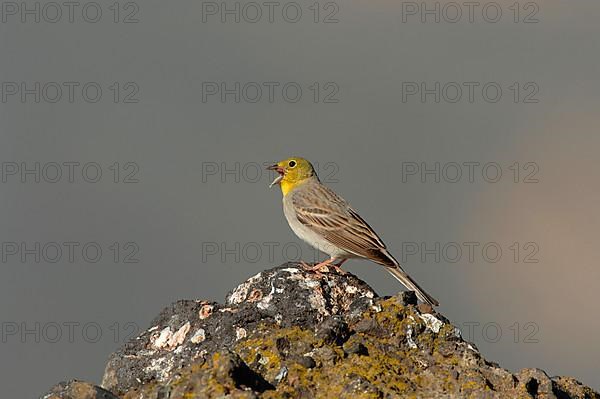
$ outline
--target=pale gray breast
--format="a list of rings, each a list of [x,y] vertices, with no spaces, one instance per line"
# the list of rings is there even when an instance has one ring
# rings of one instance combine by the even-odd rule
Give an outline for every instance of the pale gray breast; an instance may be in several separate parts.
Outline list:
[[[354,257],[355,256],[333,245],[319,234],[314,231],[300,222],[297,217],[293,202],[294,191],[299,188],[296,188],[283,197],[283,204],[284,214],[291,228],[297,236],[310,245],[322,252],[327,254],[331,257],[340,258]]]

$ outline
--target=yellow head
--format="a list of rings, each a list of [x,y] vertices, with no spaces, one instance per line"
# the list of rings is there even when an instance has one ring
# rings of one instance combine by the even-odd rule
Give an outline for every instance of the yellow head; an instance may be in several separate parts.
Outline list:
[[[270,170],[275,170],[279,174],[271,184],[271,185],[280,184],[283,195],[285,195],[291,190],[311,177],[316,177],[316,173],[311,163],[305,159],[300,157],[293,157],[281,161],[267,168]]]

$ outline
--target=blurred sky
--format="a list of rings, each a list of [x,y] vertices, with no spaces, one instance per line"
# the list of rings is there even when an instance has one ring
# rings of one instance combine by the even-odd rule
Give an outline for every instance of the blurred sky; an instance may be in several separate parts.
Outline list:
[[[2,163],[0,299],[1,318],[0,363],[3,390],[7,397],[35,397],[60,380],[74,378],[100,382],[107,356],[172,301],[183,298],[223,299],[227,291],[249,276],[297,255],[312,261],[315,254],[297,240],[284,221],[279,190],[267,189],[271,176],[255,167],[296,153],[317,162],[322,179],[347,199],[380,234],[408,272],[442,304],[439,310],[479,347],[483,355],[507,368],[540,367],[552,375],[571,375],[600,390],[596,285],[599,280],[597,244],[599,185],[598,161],[600,4],[597,0],[528,2],[500,1],[474,9],[472,24],[466,7],[455,24],[455,11],[439,3],[440,22],[430,13],[422,23],[420,2],[320,2],[317,15],[312,2],[279,3],[270,24],[267,7],[258,23],[247,22],[256,14],[241,1],[239,24],[231,14],[221,23],[220,2],[147,2],[120,3],[118,15],[110,2],[98,2],[103,13],[95,24],[85,20],[77,7],[71,24],[66,8],[56,24],[54,10],[40,6],[40,23],[30,14],[21,22],[21,3],[2,10],[0,29],[2,100],[0,104],[0,159]],[[368,262],[352,261],[346,267],[369,283],[382,295],[391,295],[402,288],[385,271]],[[240,101],[210,89],[233,88],[238,81]],[[78,162],[71,183],[64,162]],[[25,172],[39,162],[40,182]],[[51,184],[55,163],[61,165],[62,178]],[[63,97],[53,104],[55,85],[63,87]],[[21,89],[35,90],[38,81],[40,102]],[[73,102],[68,101],[67,82],[74,82]],[[303,10],[298,22],[288,22],[296,9]],[[434,93],[421,98],[422,83]],[[254,103],[256,86],[262,87],[262,97]],[[94,20],[94,8],[87,7],[85,17]],[[92,102],[97,86],[103,91],[97,102]],[[65,249],[71,244],[74,249],[72,262]],[[56,245],[64,251],[54,263]],[[274,87],[272,102],[268,97],[268,86]],[[462,174],[454,183],[457,164]],[[458,86],[463,96],[454,102]],[[293,102],[298,86],[303,93]],[[499,8],[502,17],[492,23]]]

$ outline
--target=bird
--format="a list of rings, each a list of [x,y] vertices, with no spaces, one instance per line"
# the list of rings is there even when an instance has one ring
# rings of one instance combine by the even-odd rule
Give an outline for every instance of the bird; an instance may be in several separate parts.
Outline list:
[[[269,187],[279,185],[283,195],[283,209],[285,217],[290,227],[297,236],[321,252],[328,254],[330,258],[313,266],[301,262],[304,268],[318,272],[329,266],[342,273],[341,265],[350,258],[364,258],[384,266],[386,270],[407,288],[414,291],[418,299],[432,306],[439,306],[439,302],[426,292],[404,271],[399,263],[391,254],[382,240],[362,217],[341,197],[320,181],[314,168],[308,160],[300,157],[290,157],[266,168],[278,173]]]

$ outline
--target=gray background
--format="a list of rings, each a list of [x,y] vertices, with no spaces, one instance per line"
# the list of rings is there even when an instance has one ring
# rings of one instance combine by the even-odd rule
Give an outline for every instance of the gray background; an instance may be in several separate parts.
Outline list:
[[[442,303],[441,310],[491,359],[510,369],[541,367],[551,375],[566,373],[600,390],[597,305],[598,259],[598,167],[600,3],[596,0],[538,2],[537,23],[522,22],[532,9],[521,10],[519,23],[513,22],[512,0],[495,2],[504,12],[499,23],[486,22],[478,7],[470,24],[466,14],[456,23],[410,15],[403,23],[402,4],[394,1],[338,2],[337,23],[323,23],[324,9],[315,24],[309,2],[298,1],[304,12],[299,23],[286,22],[277,8],[274,22],[220,22],[218,15],[203,21],[201,1],[153,2],[138,3],[137,23],[125,23],[114,21],[109,2],[100,2],[104,14],[96,24],[83,21],[79,7],[71,24],[66,14],[56,23],[25,21],[10,15],[0,24],[1,78],[2,83],[97,82],[104,90],[98,103],[87,102],[77,90],[73,101],[35,102],[32,96],[9,96],[0,106],[0,159],[5,173],[13,161],[32,168],[36,162],[98,162],[104,174],[98,183],[85,182],[78,167],[72,184],[64,176],[57,184],[9,175],[1,184],[0,235],[5,258],[0,266],[0,305],[3,330],[0,352],[1,383],[4,397],[34,397],[60,380],[74,377],[99,383],[107,356],[137,328],[145,328],[164,306],[182,297],[222,300],[227,291],[251,275],[294,256],[299,247],[305,260],[314,260],[313,252],[299,243],[284,221],[278,190],[268,190],[269,173],[256,176],[256,165],[298,154],[317,162],[323,179],[353,204],[404,262],[408,272]],[[279,89],[273,102],[222,101],[215,95],[202,102],[202,82],[270,82],[301,84],[303,95],[296,104],[284,100]],[[503,174],[496,184],[483,180],[480,165],[469,183],[465,167],[459,183],[402,175],[411,162],[443,165],[472,162],[500,164]],[[6,254],[9,243],[44,244],[72,242],[99,244],[103,255],[96,264],[83,259],[80,246],[72,263],[65,253],[58,262]],[[473,102],[402,98],[403,82],[426,82],[431,89],[435,82],[480,82]],[[392,295],[402,287],[374,264],[352,260],[346,267],[370,283],[382,295]],[[466,249],[455,263],[455,252],[437,253],[441,257],[402,254],[413,242],[431,247],[468,242],[481,243],[470,261]],[[310,84],[336,82],[338,103],[313,102]],[[138,103],[113,102],[112,83],[136,82]],[[516,82],[537,84],[536,103],[515,102],[509,86]],[[138,165],[137,183],[114,183],[110,166],[119,161],[122,174],[128,161]],[[138,245],[137,263],[115,262],[110,245],[118,241],[122,254],[128,241]],[[495,81],[504,91],[496,104],[482,98],[481,85]],[[503,249],[501,259],[494,263],[482,256],[481,247],[490,241]],[[240,249],[236,254],[207,254],[212,242]],[[528,161],[537,164],[536,183],[524,183]],[[521,170],[517,184],[510,166],[517,162]],[[536,264],[524,260],[537,247]],[[221,170],[237,168],[241,173],[220,175]],[[517,241],[520,251],[516,260],[511,245]],[[219,174],[205,174],[216,164]],[[66,323],[74,323],[72,340]],[[272,257],[266,248],[276,244]]]

